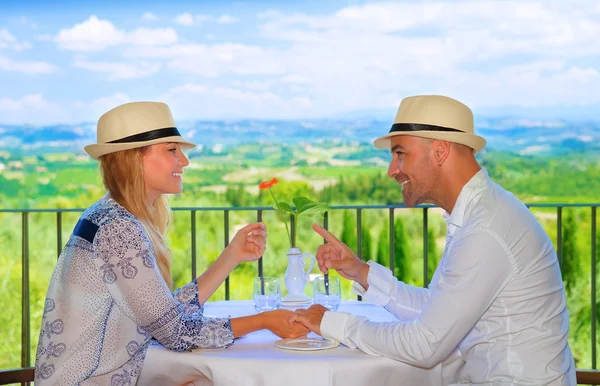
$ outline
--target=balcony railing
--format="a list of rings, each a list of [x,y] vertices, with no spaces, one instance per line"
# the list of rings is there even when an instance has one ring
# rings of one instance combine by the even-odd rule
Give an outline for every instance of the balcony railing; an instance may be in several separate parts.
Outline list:
[[[63,213],[82,212],[84,209],[0,209],[0,213],[8,213],[21,214],[21,227],[22,241],[21,249],[22,277],[21,290],[22,294],[21,355],[21,365],[23,369],[31,367],[31,356],[30,301],[29,294],[30,290],[29,273],[30,254],[29,247],[29,221],[31,213],[54,213],[56,217],[56,243],[57,257],[61,252],[63,245]],[[562,268],[563,258],[562,254],[563,232],[563,208],[586,208],[590,210],[591,218],[591,315],[591,337],[590,335],[592,369],[597,369],[596,330],[596,286],[597,282],[596,271],[597,230],[596,225],[597,210],[600,203],[589,204],[528,204],[528,208],[548,208],[556,210],[556,247],[559,263]],[[230,218],[231,212],[255,212],[257,221],[263,221],[263,213],[274,209],[270,207],[180,207],[173,208],[173,212],[190,212],[191,255],[190,259],[192,279],[197,276],[197,268],[196,264],[197,252],[196,238],[197,226],[197,212],[223,212],[223,223],[224,247],[229,244]],[[356,215],[357,254],[362,259],[362,234],[363,230],[362,219],[364,211],[379,210],[387,211],[389,233],[390,269],[394,270],[394,252],[395,248],[394,225],[394,217],[397,210],[403,210],[408,209],[403,205],[347,205],[330,207],[329,211],[348,210],[354,211]],[[423,286],[429,284],[428,269],[428,233],[430,210],[436,207],[429,205],[422,205],[415,207],[422,212],[423,258]],[[230,281],[229,276],[224,283],[226,300],[230,299]],[[329,230],[329,212],[325,212],[322,218],[324,228]],[[263,276],[263,258],[258,261],[257,276]],[[292,226],[291,233],[296,231]]]

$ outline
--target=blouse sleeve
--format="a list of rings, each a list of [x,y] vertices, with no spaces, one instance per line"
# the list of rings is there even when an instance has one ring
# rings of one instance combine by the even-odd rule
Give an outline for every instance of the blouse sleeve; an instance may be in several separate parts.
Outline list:
[[[196,348],[215,348],[226,347],[233,343],[234,339],[230,320],[226,318],[208,318],[203,315],[203,309],[198,302],[197,284],[195,280],[172,293],[160,275],[149,239],[141,224],[133,219],[119,218],[100,227],[94,241],[94,263],[116,305],[130,318],[167,348],[176,351],[183,351]]]

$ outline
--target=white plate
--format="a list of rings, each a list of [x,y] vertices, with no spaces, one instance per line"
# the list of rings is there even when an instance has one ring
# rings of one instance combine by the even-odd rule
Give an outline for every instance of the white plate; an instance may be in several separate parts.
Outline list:
[[[282,349],[304,351],[310,351],[330,349],[339,346],[340,343],[338,341],[326,339],[302,338],[295,339],[282,339],[275,342],[274,343],[275,346]]]
[[[281,301],[291,303],[300,302],[298,303],[310,302],[313,300],[312,299],[305,295],[295,295],[293,296],[289,295],[282,299],[281,300]]]
[[[312,300],[307,300],[309,301],[301,301],[303,302],[295,301],[281,301],[280,304],[295,305],[299,305],[312,304]]]

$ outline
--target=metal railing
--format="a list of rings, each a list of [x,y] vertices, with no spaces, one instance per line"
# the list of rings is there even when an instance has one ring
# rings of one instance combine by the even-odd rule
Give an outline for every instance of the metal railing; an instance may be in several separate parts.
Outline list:
[[[22,217],[22,249],[21,253],[22,269],[22,283],[21,287],[22,297],[21,352],[21,365],[23,369],[31,366],[31,346],[29,282],[29,217],[31,213],[56,213],[57,257],[61,253],[63,246],[62,234],[63,222],[63,214],[71,212],[82,212],[84,209],[0,209],[0,213],[20,213]],[[562,268],[562,217],[564,208],[589,208],[591,212],[591,342],[591,359],[592,369],[597,369],[596,334],[596,251],[597,247],[596,242],[597,230],[596,225],[597,211],[600,203],[589,204],[528,204],[528,208],[556,208],[556,247],[559,263]],[[194,279],[197,275],[197,268],[196,264],[197,252],[196,238],[197,226],[196,218],[197,212],[223,212],[224,220],[223,226],[224,244],[225,248],[229,243],[230,219],[230,212],[252,211],[256,212],[256,218],[259,222],[263,220],[263,212],[273,210],[271,207],[179,207],[173,208],[174,212],[185,211],[190,212],[191,256],[191,275]],[[357,223],[356,233],[357,239],[357,256],[362,259],[362,237],[363,227],[362,223],[363,211],[368,210],[388,210],[389,233],[390,269],[394,271],[394,253],[395,249],[394,222],[395,210],[408,209],[403,205],[345,205],[343,206],[331,206],[329,211],[342,210],[355,210]],[[420,205],[415,208],[422,211],[423,247],[423,285],[427,286],[429,282],[428,271],[428,244],[429,210],[436,206],[428,205]],[[228,276],[225,282],[225,299],[230,300],[230,280]],[[329,229],[329,213],[325,212],[323,216],[323,225],[325,229]],[[258,260],[258,276],[263,276],[263,257]],[[291,231],[292,235],[297,230],[292,226]]]

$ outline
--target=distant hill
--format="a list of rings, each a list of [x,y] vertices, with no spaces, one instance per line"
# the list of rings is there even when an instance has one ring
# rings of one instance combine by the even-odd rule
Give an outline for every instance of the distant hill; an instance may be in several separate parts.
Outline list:
[[[179,122],[179,129],[185,137],[205,147],[213,148],[215,146],[226,149],[246,143],[266,143],[291,145],[301,143],[318,143],[324,141],[339,141],[345,143],[370,143],[375,138],[389,130],[390,122],[377,119],[358,118],[353,120],[259,120],[215,121],[187,121]],[[596,154],[600,152],[600,122],[573,122],[562,120],[528,120],[520,118],[477,118],[476,123],[476,132],[487,139],[489,149],[527,155],[547,155],[577,153],[589,153]],[[84,145],[95,142],[95,123],[82,123],[70,125],[33,126],[29,125],[0,125],[0,150],[38,154],[69,151],[82,154]]]

